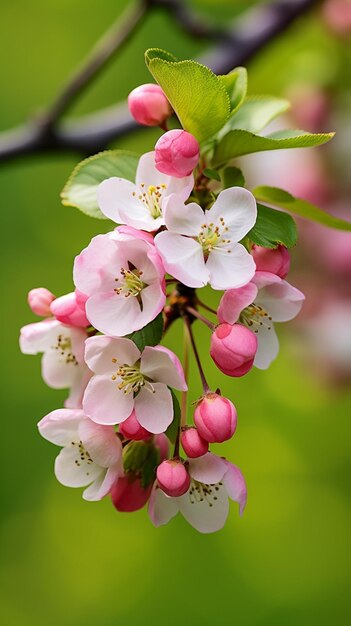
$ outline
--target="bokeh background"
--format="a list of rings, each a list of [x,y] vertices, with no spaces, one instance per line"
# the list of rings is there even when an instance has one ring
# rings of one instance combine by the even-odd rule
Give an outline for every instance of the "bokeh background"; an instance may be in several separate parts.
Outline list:
[[[224,452],[242,468],[248,482],[249,502],[241,520],[234,504],[226,527],[215,535],[201,536],[180,517],[161,529],[153,528],[145,509],[132,515],[116,513],[108,499],[99,503],[84,503],[79,490],[67,489],[57,483],[52,472],[56,448],[40,438],[35,424],[47,412],[62,405],[65,394],[46,388],[40,377],[40,357],[21,356],[18,347],[19,326],[35,320],[25,301],[30,288],[43,285],[60,295],[72,289],[72,260],[96,233],[109,230],[110,224],[92,220],[74,209],[60,206],[59,193],[79,156],[36,156],[0,165],[2,240],[2,430],[1,609],[3,626],[59,626],[166,624],[265,626],[345,625],[350,623],[348,586],[350,571],[350,453],[351,449],[350,334],[350,235],[339,268],[333,268],[322,253],[333,232],[301,225],[301,243],[293,253],[295,268],[290,281],[308,292],[307,311],[300,321],[280,329],[281,355],[267,372],[254,371],[239,381],[220,377],[207,356],[208,330],[195,328],[210,382],[235,401],[239,412],[239,430]],[[351,81],[347,76],[350,42],[342,20],[333,21],[318,9],[302,19],[249,63],[249,92],[291,96],[296,103],[294,125],[308,125],[340,131],[330,147],[313,150],[311,170],[286,164],[280,171],[289,186],[304,181],[301,193],[313,199],[323,188],[322,205],[347,217],[347,170],[345,166]],[[97,4],[76,0],[1,0],[0,23],[2,50],[0,81],[0,125],[3,130],[17,124],[54,98],[62,82],[128,2],[103,0]],[[183,59],[198,54],[206,43],[192,40],[167,15],[157,12],[148,18],[131,43],[109,66],[73,109],[74,116],[119,102],[136,86],[151,80],[142,60],[146,47],[164,47]],[[235,16],[254,2],[199,0],[191,3],[201,14],[219,22]],[[118,145],[142,152],[151,149],[159,132],[151,130],[121,141]],[[254,179],[264,170],[269,178],[274,168],[267,153],[260,161],[242,162]],[[178,350],[180,328],[176,325],[167,339],[167,345]],[[200,393],[196,370],[191,367],[191,401]],[[317,105],[313,116],[302,119],[312,101]],[[342,309],[341,318],[334,322],[333,305]],[[323,327],[319,317],[330,304]],[[335,340],[327,338],[336,332],[339,348],[335,353]],[[314,179],[316,167],[323,174]]]

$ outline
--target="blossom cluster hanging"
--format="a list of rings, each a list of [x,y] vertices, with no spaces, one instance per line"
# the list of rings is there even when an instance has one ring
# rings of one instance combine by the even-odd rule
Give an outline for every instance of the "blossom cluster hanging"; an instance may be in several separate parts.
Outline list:
[[[284,100],[251,99],[246,96],[246,72],[241,67],[220,78],[194,61],[179,62],[166,52],[151,50],[146,53],[148,67],[159,84],[142,85],[129,94],[129,111],[141,125],[160,126],[164,131],[153,150],[139,157],[126,151],[107,151],[84,161],[74,171],[63,192],[64,204],[76,206],[91,216],[113,220],[110,233],[97,235],[75,259],[73,271],[74,292],[58,298],[45,288],[32,289],[27,299],[33,312],[45,319],[22,327],[20,341],[22,351],[27,354],[42,353],[42,377],[50,387],[70,389],[65,406],[49,413],[37,425],[42,436],[61,448],[55,462],[55,476],[65,486],[84,487],[84,500],[99,500],[109,494],[117,511],[135,511],[148,503],[149,516],[156,527],[166,523],[179,512],[199,531],[206,533],[222,529],[228,515],[230,499],[238,503],[240,515],[246,506],[247,490],[242,471],[230,461],[209,451],[210,444],[228,441],[235,433],[238,415],[232,400],[221,395],[219,379],[209,386],[197,349],[193,323],[205,323],[209,329],[209,352],[219,371],[230,377],[243,377],[254,367],[266,369],[279,352],[274,323],[294,319],[303,304],[304,295],[285,280],[291,263],[288,248],[296,243],[296,226],[290,215],[266,206],[276,204],[274,196],[261,199],[262,192],[248,191],[241,171],[231,163],[234,157],[259,150],[299,146],[298,135],[292,133],[290,139],[254,134],[287,106]],[[194,353],[204,391],[193,407],[187,404],[187,365],[161,342],[171,324],[179,318],[183,320],[185,336]],[[198,291],[207,285],[220,293],[217,311],[202,302]],[[331,135],[302,134],[301,145],[317,145],[331,139]],[[166,129],[175,113],[183,128]]]

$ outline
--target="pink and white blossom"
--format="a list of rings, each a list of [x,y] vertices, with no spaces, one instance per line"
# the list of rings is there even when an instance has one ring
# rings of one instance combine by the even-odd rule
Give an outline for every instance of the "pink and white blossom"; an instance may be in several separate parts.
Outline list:
[[[151,433],[160,433],[165,431],[173,419],[173,403],[169,386],[182,391],[187,389],[182,367],[179,360],[175,354],[163,346],[147,346],[141,353],[132,340],[125,338],[113,338],[105,336],[97,336],[86,340],[85,359],[89,367],[95,374],[89,382],[83,398],[83,407],[86,415],[99,424],[121,424],[135,411],[135,416],[140,425]]]
[[[46,439],[62,448],[55,462],[55,476],[63,485],[71,487],[87,487],[83,493],[83,498],[87,500],[100,500],[109,493],[119,477],[123,474],[122,453],[122,445],[112,426],[103,426],[95,423],[85,416],[82,410],[59,409],[50,413],[39,422],[38,427],[41,435]]]
[[[189,196],[193,188],[194,180],[192,175],[177,178],[166,175],[157,170],[155,164],[155,152],[150,152],[145,154],[140,158],[136,173],[135,183],[125,179],[114,177],[105,180],[98,186],[97,197],[100,209],[104,215],[119,224],[126,224],[135,228],[147,231],[155,231],[164,225],[164,202],[169,195],[175,193],[184,202]]]
[[[238,321],[256,333],[258,341],[258,347],[254,361],[254,365],[260,369],[267,369],[272,361],[276,358],[279,350],[279,344],[273,322],[284,322],[293,319],[300,311],[305,297],[303,293],[275,274],[258,271],[250,283],[239,289],[229,289],[222,297],[218,310],[218,318],[221,323],[234,324]]]
[[[91,374],[84,360],[84,346],[87,335],[86,331],[81,328],[63,325],[57,319],[47,319],[42,321],[24,326],[21,330],[20,339],[20,349],[25,354],[33,354],[43,353],[41,365],[43,381],[50,387],[58,389],[70,388],[71,392],[65,404],[70,408],[80,408],[83,393]]]
[[[158,234],[155,239],[156,246],[162,258],[166,271],[189,287],[202,287],[209,283],[216,291],[244,285],[253,277],[255,270],[254,260],[242,244],[238,243],[254,226],[258,214],[254,196],[246,189],[234,187],[222,191],[211,208],[205,211],[197,204],[193,202],[185,205],[177,195],[172,194],[166,202],[165,221],[168,230]]]
[[[240,516],[245,508],[247,497],[247,491],[244,478],[239,468],[228,461],[213,454],[208,453],[198,458],[188,460],[188,469],[191,480],[188,492],[179,497],[168,497],[155,481],[149,504],[149,514],[154,525],[158,527],[168,523],[179,511],[191,525],[201,533],[210,533],[219,530],[224,526],[229,512],[229,499],[239,503]]]
[[[112,232],[94,237],[88,246],[75,259],[73,276],[75,284],[79,291],[87,296],[86,314],[91,324],[101,332],[114,336],[122,336],[140,329],[153,320],[162,310],[166,300],[165,289],[165,270],[155,247],[150,241],[151,237],[146,233],[142,234],[129,227],[123,227]]]
[[[200,155],[200,147],[198,142],[194,136],[190,133],[181,129],[174,129],[162,134],[155,146],[155,162],[157,170],[171,176],[178,178],[182,178],[191,174],[198,164]]]

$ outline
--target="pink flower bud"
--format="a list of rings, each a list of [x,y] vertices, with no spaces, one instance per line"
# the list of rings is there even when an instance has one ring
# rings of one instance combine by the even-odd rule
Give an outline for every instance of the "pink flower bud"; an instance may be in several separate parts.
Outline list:
[[[191,174],[194,169],[197,165],[199,160],[199,143],[192,134],[180,129],[175,129],[167,132],[160,137],[155,146],[155,164],[157,169],[163,173],[178,178],[182,178]]]
[[[36,288],[29,291],[28,296],[28,303],[31,309],[36,315],[46,317],[51,315],[50,306],[55,297],[50,291],[45,288]]]
[[[150,126],[156,126],[161,125],[172,115],[172,108],[161,87],[156,84],[144,84],[131,91],[128,97],[128,104],[130,113],[139,124]]]
[[[169,454],[169,440],[165,434],[161,433],[154,436],[154,443],[160,454],[160,460],[162,461],[168,458]]]
[[[280,245],[275,249],[269,249],[255,245],[252,250],[252,255],[256,265],[256,270],[268,272],[275,274],[283,279],[286,277],[290,269],[290,254],[286,247]]]
[[[50,307],[51,313],[55,316],[57,320],[64,324],[72,326],[83,327],[89,326],[90,323],[86,317],[85,312],[81,307],[81,303],[77,301],[77,296],[75,292],[72,292],[54,300]]]
[[[111,490],[111,497],[113,504],[118,511],[123,512],[132,512],[141,509],[147,502],[150,496],[152,488],[152,482],[146,489],[141,486],[140,479],[132,474],[128,475],[119,478]]]
[[[200,435],[207,441],[211,443],[220,443],[231,438],[236,429],[237,423],[237,412],[232,402],[216,393],[209,393],[197,404],[194,415],[194,419]]]
[[[180,459],[176,459],[164,460],[158,467],[156,473],[159,486],[166,495],[173,497],[177,497],[182,495],[188,491],[190,484],[190,478],[188,472]]]
[[[204,440],[195,427],[189,427],[182,431],[181,436],[181,444],[187,456],[191,458],[195,458],[199,457],[203,455],[207,452],[209,447],[208,442]]]
[[[119,427],[119,431],[125,438],[130,439],[137,441],[147,439],[151,436],[150,432],[148,431],[140,425],[135,415],[134,410],[129,417],[122,423],[121,423]]]
[[[246,327],[240,324],[231,325],[226,323],[218,325],[211,338],[210,355],[219,369],[226,375],[236,377],[243,376],[251,369],[257,349],[257,338],[255,334]]]

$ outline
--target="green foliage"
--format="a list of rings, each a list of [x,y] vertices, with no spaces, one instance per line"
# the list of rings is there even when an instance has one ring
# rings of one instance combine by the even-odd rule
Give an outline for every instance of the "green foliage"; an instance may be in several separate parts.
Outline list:
[[[275,187],[261,186],[256,188],[253,192],[257,200],[271,204],[282,208],[294,214],[307,219],[335,229],[351,231],[351,223],[329,214],[312,204],[304,200],[295,197],[284,190]]]
[[[174,417],[172,422],[169,426],[165,433],[172,443],[175,443],[179,429],[180,421],[180,416],[181,414],[179,402],[173,390],[171,389],[172,398],[173,404]]]
[[[256,96],[246,98],[241,107],[229,119],[221,133],[223,135],[231,130],[238,129],[246,130],[252,133],[256,133],[262,130],[267,124],[278,116],[286,111],[290,108],[290,103],[284,99],[266,96]]]
[[[230,99],[231,116],[237,111],[244,101],[247,92],[248,80],[246,67],[237,67],[228,74],[226,75],[222,75],[218,77],[224,86]]]
[[[217,133],[227,120],[230,112],[230,104],[228,95],[224,86],[217,76],[208,68],[194,61],[189,60],[177,62],[168,52],[157,49],[148,49],[145,54],[146,64],[152,75],[164,91],[184,129],[193,134],[201,144]]]
[[[245,187],[245,180],[244,176],[242,172],[239,168],[233,166],[233,167],[230,166],[223,169],[221,173],[222,177],[223,187],[225,189],[236,186]]]
[[[221,180],[220,174],[219,174],[217,170],[214,170],[209,168],[205,168],[203,171],[203,175],[210,179],[212,179],[220,182]]]
[[[62,203],[66,206],[72,206],[77,208],[90,217],[101,219],[107,219],[100,210],[97,203],[96,193],[98,185],[104,180],[114,176],[124,178],[131,181],[135,181],[135,174],[139,158],[137,154],[123,150],[110,150],[99,153],[88,158],[79,163],[73,171],[61,194]]]
[[[276,248],[280,243],[290,249],[297,243],[297,230],[295,222],[291,216],[286,213],[258,204],[257,209],[258,209],[257,218],[255,225],[248,234],[248,238],[256,244],[268,248]]]
[[[143,351],[146,346],[153,346],[159,344],[162,338],[163,330],[163,317],[161,312],[155,319],[143,328],[128,335],[128,338],[132,340],[136,345],[140,351]]]
[[[271,134],[266,137],[254,134],[245,130],[235,129],[226,134],[219,142],[215,148],[212,163],[213,166],[218,167],[225,164],[230,160],[236,157],[256,152],[290,148],[300,148],[317,146],[325,143],[333,139],[334,133],[313,134],[302,131],[293,130],[281,131]]]
[[[152,441],[132,441],[126,445],[123,451],[123,463],[125,474],[131,473],[140,476],[140,482],[142,487],[146,489],[155,479],[156,475],[156,468],[159,463],[160,453]]]

